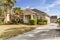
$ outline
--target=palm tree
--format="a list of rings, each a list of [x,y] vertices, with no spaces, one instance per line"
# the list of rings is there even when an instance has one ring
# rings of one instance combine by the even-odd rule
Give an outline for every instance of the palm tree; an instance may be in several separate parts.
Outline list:
[[[14,16],[16,21],[19,21],[20,17],[20,15],[22,12],[21,8],[17,7],[16,7],[14,8],[13,8],[15,15]]]
[[[0,0],[0,17],[2,13],[2,0]]]
[[[5,13],[8,13],[3,15],[7,16],[5,15],[9,14],[10,15],[11,14],[11,10],[14,5],[16,2],[16,0],[2,0],[2,4],[4,7]],[[8,22],[8,20],[5,21]],[[6,19],[6,18],[5,17],[5,19]]]
[[[0,8],[0,18],[2,15],[2,8]]]
[[[23,13],[22,12],[21,8],[17,7],[13,8],[14,12],[19,14]]]

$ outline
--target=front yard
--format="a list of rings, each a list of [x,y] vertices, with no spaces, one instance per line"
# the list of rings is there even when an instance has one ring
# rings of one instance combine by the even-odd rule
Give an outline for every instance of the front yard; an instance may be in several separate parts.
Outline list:
[[[1,25],[0,28],[0,38],[4,39],[16,36],[16,35],[23,34],[24,33],[32,30],[41,25]]]
[[[57,24],[56,23],[50,23],[50,24],[46,25],[43,26],[43,25],[3,25],[0,27],[1,30],[0,30],[0,37],[1,39],[0,40],[5,40],[5,38],[7,38],[10,39],[10,37],[13,38],[13,39],[10,40],[13,40],[15,36],[16,40],[18,40],[16,37],[17,37],[17,34],[19,36],[19,35],[23,35],[24,32],[26,35],[28,35],[28,34],[26,34],[25,32],[30,33],[30,32],[37,33],[38,34],[39,33],[39,35],[42,30],[39,30],[39,29],[48,29],[49,30],[49,29],[57,29]],[[18,37],[19,38],[19,40],[21,39],[20,37]],[[38,30],[40,31],[40,32],[37,32]],[[37,26],[38,28],[36,28]],[[24,36],[22,38],[24,38]],[[32,29],[35,29],[35,30]],[[30,30],[33,30],[33,31]],[[30,31],[30,32],[27,32]],[[44,30],[44,31],[46,31]],[[33,38],[31,37],[31,38]],[[8,26],[9,26],[9,27]],[[36,29],[35,28],[36,28]],[[36,31],[35,30],[36,30]],[[34,31],[34,32],[33,32]],[[26,36],[27,37],[27,36]],[[24,39],[23,40],[24,40]]]
[[[29,31],[36,29],[35,28],[40,26],[41,25],[47,25],[48,23],[48,21],[46,20],[41,19],[37,20],[33,19],[34,20],[29,20],[29,25],[24,25],[24,22],[19,20],[18,21],[14,19],[11,21],[6,23],[2,22],[0,22],[1,23],[0,30],[0,38],[6,39],[12,37],[16,36],[17,35],[22,34]]]

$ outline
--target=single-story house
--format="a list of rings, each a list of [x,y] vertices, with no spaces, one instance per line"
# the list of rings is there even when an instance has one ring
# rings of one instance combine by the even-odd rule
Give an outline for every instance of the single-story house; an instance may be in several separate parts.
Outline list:
[[[36,19],[36,20],[41,18],[42,16],[42,19],[47,20],[48,20],[48,23],[50,23],[50,17],[47,13],[40,11],[36,9],[32,9],[26,8],[28,9],[23,10],[23,14],[20,15],[20,19],[23,19],[24,23],[29,23],[30,18],[31,20]]]

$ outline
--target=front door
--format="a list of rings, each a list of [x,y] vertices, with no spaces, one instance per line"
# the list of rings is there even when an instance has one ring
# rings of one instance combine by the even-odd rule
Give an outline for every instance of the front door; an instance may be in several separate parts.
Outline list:
[[[29,21],[31,18],[31,16],[30,15],[26,15],[25,18],[25,23],[29,23]]]

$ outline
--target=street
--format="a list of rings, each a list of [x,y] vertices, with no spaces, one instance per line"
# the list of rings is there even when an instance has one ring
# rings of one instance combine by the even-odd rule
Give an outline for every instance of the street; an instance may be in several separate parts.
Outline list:
[[[9,40],[60,40],[60,31],[57,27],[57,24],[51,23],[53,24],[44,25],[46,26],[37,28],[36,29],[29,32],[25,33],[21,35],[16,36],[12,38],[6,39]]]

